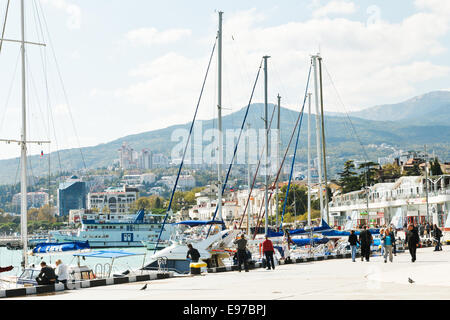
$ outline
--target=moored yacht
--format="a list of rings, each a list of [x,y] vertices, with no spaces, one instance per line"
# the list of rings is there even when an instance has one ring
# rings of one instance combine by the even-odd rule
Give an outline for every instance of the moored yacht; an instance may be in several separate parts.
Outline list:
[[[52,237],[55,242],[88,241],[92,248],[119,247],[142,247],[144,242],[148,241],[152,242],[157,240],[162,227],[162,220],[164,216],[148,213],[146,215],[144,210],[140,210],[135,215],[119,214],[84,214],[81,220],[82,227],[74,233],[61,231],[52,232]],[[168,240],[172,233],[174,227],[170,224],[165,224],[164,229],[161,235],[161,240]]]

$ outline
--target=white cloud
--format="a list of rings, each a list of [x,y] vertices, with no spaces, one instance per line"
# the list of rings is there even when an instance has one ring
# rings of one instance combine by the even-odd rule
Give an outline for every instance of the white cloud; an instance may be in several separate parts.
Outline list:
[[[332,1],[330,2],[324,6],[320,7],[313,12],[313,17],[315,18],[319,18],[326,17],[329,15],[347,15],[356,12],[356,7],[354,3],[353,2],[343,1]]]
[[[126,35],[127,40],[136,45],[144,45],[148,46],[156,44],[166,44],[175,42],[183,38],[191,35],[191,30],[187,29],[171,29],[163,31],[159,31],[155,28],[151,27],[152,28],[142,28],[129,31]]]
[[[264,26],[267,17],[254,9],[224,16],[224,65],[223,92],[224,106],[234,108],[226,112],[235,111],[247,104],[256,71],[262,56],[267,54],[272,57],[269,61],[269,96],[273,103],[278,92],[282,95],[282,105],[297,109],[302,97],[309,66],[310,54],[315,53],[320,45],[324,62],[324,98],[326,111],[342,111],[327,72],[331,73],[334,84],[347,107],[352,106],[349,111],[408,98],[416,94],[423,82],[439,79],[450,75],[450,67],[433,63],[428,59],[447,51],[441,40],[449,32],[449,22],[430,11],[415,13],[397,24],[381,20],[373,24],[341,18],[313,19],[300,22],[288,22],[273,26]],[[160,128],[191,120],[208,58],[207,49],[202,57],[190,58],[180,52],[168,53],[153,60],[139,65],[130,70],[131,84],[126,87],[117,89],[114,96],[125,104],[140,105],[149,114],[158,114],[147,119],[146,128]],[[216,102],[215,73],[213,68],[205,91],[204,104],[200,112],[200,118],[212,118]],[[262,74],[253,102],[262,102]]]
[[[65,0],[43,0],[44,5],[45,4],[49,4],[58,9],[63,10],[68,14],[68,18],[66,22],[67,27],[70,29],[80,29],[81,27],[81,17],[82,15],[81,8],[78,6]]]

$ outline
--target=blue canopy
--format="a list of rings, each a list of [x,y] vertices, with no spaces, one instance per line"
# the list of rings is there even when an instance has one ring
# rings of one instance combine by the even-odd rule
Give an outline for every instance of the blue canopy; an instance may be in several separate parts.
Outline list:
[[[220,224],[224,225],[224,223],[223,221],[213,220],[209,221],[195,220],[185,220],[187,221],[182,221],[175,224],[179,224],[191,226],[205,225]]]
[[[332,237],[339,236],[349,236],[351,232],[345,231],[331,230],[329,231],[322,232],[323,235],[326,236]],[[380,230],[378,229],[369,229],[369,232],[372,234],[379,234]],[[355,231],[355,235],[359,235],[360,233],[360,231]]]
[[[311,243],[311,238],[307,238],[303,239],[292,239],[292,240],[296,245],[301,246],[310,245]],[[327,238],[312,238],[313,244],[323,244],[328,242],[330,240]]]
[[[128,252],[121,250],[97,250],[99,251],[95,251],[84,253],[77,253],[73,255],[76,256],[88,257],[99,258],[110,258],[110,259],[114,258],[118,258],[130,256],[141,255],[145,255],[145,253],[138,253]]]
[[[90,249],[90,247],[88,241],[84,242],[78,242],[56,243],[38,243],[33,250],[33,254],[43,253],[62,252],[74,251],[81,250]]]
[[[288,231],[290,235],[294,235],[307,234],[311,232],[316,233],[321,233],[325,231],[332,230],[332,229],[322,218],[322,225],[318,227],[313,227],[312,230],[299,229],[289,230]],[[268,237],[279,237],[284,235],[284,233],[282,232],[277,232],[271,229],[268,229]]]

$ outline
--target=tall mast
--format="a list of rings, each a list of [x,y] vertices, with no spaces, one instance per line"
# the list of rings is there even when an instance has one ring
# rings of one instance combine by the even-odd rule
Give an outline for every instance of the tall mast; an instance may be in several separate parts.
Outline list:
[[[278,97],[278,108],[277,135],[277,170],[279,170],[280,164],[280,146],[281,142],[280,123],[281,102],[281,97],[278,93],[277,99]],[[278,210],[279,198],[279,190],[278,181],[276,184],[276,224],[277,228],[279,226],[278,222],[279,214]]]
[[[223,151],[223,142],[222,119],[222,18],[223,12],[220,11],[219,14],[218,42],[218,102],[217,106],[218,110],[218,129],[219,133],[218,168],[218,214],[219,220],[222,220],[222,190],[223,186],[222,179],[222,173]]]
[[[426,156],[425,164],[425,171],[426,179],[425,183],[426,193],[426,206],[427,218],[427,222],[430,222],[429,211],[429,202],[428,189],[429,191],[428,184],[428,158],[427,149],[426,145],[424,145],[425,151],[425,158]],[[420,223],[420,209],[419,212],[419,222],[417,223]]]
[[[25,67],[26,69],[25,60],[25,35],[24,0],[21,0],[21,51],[22,73],[22,123],[21,146],[21,235],[23,247],[23,255],[22,266],[25,268],[28,264],[27,254],[28,246],[27,223],[27,167],[26,126],[26,90]]]
[[[319,103],[319,95],[318,78],[317,61],[318,55],[314,55],[316,56],[312,56],[313,61],[314,73],[315,95],[316,119],[316,140],[317,158],[317,162],[319,181],[319,189],[320,211],[321,222],[323,218],[323,198],[322,179],[321,156],[321,150],[320,139],[321,141],[319,130],[320,132],[320,123],[319,116],[320,118]]]
[[[310,131],[311,123],[310,125],[311,111],[311,93],[308,93],[308,114],[307,125],[308,129],[307,140],[307,172],[307,182],[308,192],[307,197],[308,205],[307,203],[308,213],[308,226],[311,226],[311,154],[310,150],[311,144],[311,135]]]
[[[321,113],[322,127],[321,125],[322,131],[322,147],[324,175],[325,200],[326,212],[326,222],[329,223],[329,207],[328,190],[327,171],[326,152],[326,148],[324,120],[323,97],[322,71],[322,57],[318,56],[319,65],[319,69],[320,91]]]
[[[264,56],[264,72],[265,76],[264,89],[265,113],[265,143],[266,147],[265,151],[265,234],[269,233],[268,232],[268,218],[269,220],[268,211],[268,178],[269,172],[268,168],[269,146],[269,141],[268,137],[269,133],[268,122],[268,86],[267,59],[271,57],[267,56]]]
[[[247,161],[248,167],[247,171],[248,187],[248,194],[250,197],[251,187],[251,174],[250,153],[250,125],[248,122],[247,125],[246,146]],[[247,212],[247,231],[249,238],[251,234],[250,225],[251,205],[249,201]]]

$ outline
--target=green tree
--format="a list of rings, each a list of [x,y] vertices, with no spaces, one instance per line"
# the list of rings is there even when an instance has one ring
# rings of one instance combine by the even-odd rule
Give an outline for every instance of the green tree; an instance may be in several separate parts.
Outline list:
[[[437,157],[433,160],[435,161],[430,161],[430,166],[431,175],[433,176],[442,175],[443,173],[439,162]]]
[[[363,185],[370,186],[378,182],[379,176],[379,167],[380,167],[378,163],[368,161],[370,162],[361,163],[358,167],[361,171],[360,176],[361,184]]]
[[[401,175],[401,168],[395,163],[389,163],[382,166],[383,178],[383,180],[387,179],[394,180],[400,177]]]
[[[353,161],[354,160],[349,160],[345,162],[343,171],[338,173],[339,177],[339,183],[342,187],[342,192],[345,193],[352,192],[350,191],[360,190],[362,186],[361,181],[357,174],[355,170],[355,165]]]
[[[421,174],[421,172],[418,164],[416,162],[413,167],[405,170],[404,175],[409,176],[420,176]]]

